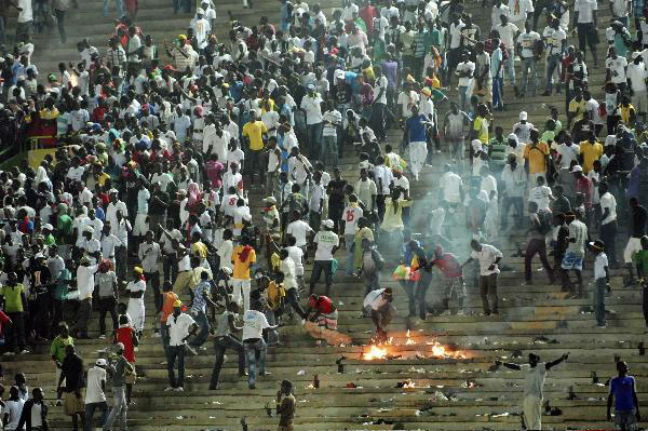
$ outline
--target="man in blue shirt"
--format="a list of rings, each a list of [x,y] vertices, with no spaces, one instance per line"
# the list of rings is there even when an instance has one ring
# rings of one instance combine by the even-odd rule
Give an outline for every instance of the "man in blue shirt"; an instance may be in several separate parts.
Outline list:
[[[635,386],[635,380],[633,376],[628,376],[628,367],[625,361],[619,361],[617,364],[618,377],[613,378],[610,382],[610,389],[607,404],[607,420],[611,422],[611,408],[613,400],[615,401],[615,419],[618,429],[625,431],[634,431],[636,428],[636,423],[641,420]]]
[[[406,136],[409,147],[410,161],[410,168],[415,179],[418,181],[420,172],[427,157],[428,150],[427,147],[427,120],[425,116],[420,114],[418,106],[411,107],[412,115],[406,122]]]

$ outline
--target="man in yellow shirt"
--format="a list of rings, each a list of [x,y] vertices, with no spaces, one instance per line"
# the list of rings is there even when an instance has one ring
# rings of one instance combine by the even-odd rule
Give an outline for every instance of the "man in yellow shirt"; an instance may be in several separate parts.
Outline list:
[[[581,88],[578,88],[574,90],[576,94],[574,98],[569,102],[567,114],[568,120],[567,126],[570,127],[573,121],[577,121],[582,119],[584,114],[587,109],[587,103],[583,97]]]
[[[473,122],[473,127],[472,134],[474,139],[478,139],[484,147],[488,146],[489,140],[489,123],[487,119],[488,112],[488,108],[483,104],[477,106],[477,115]]]
[[[265,145],[264,139],[268,132],[266,125],[259,118],[259,114],[254,110],[250,110],[250,116],[251,120],[243,126],[242,133],[244,141],[247,145],[246,158],[246,166],[248,169],[251,185],[254,183],[254,173],[257,172],[260,177],[260,182],[261,186],[265,183],[264,174],[267,166],[263,166],[263,152]]]
[[[547,158],[550,153],[548,145],[544,142],[539,142],[539,131],[533,128],[530,132],[531,143],[525,147],[524,154],[525,161],[528,163],[528,167],[529,179],[528,184],[535,186],[538,177],[541,176],[546,178],[547,170]]]
[[[593,132],[590,132],[588,140],[580,143],[580,154],[582,158],[582,164],[583,172],[586,176],[587,173],[593,169],[593,164],[595,160],[599,160],[603,153],[603,147],[600,143],[596,141],[596,137]]]
[[[233,292],[232,295],[235,302],[244,306],[243,310],[246,311],[250,309],[250,301],[251,279],[250,268],[256,261],[256,254],[254,248],[248,243],[247,239],[243,238],[241,243],[233,249],[231,260],[233,265],[233,271],[231,283]]]

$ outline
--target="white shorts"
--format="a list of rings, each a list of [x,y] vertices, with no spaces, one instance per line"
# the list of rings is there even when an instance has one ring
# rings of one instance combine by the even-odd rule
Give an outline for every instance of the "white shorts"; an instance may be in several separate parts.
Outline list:
[[[641,238],[630,237],[624,250],[623,257],[626,264],[634,262],[633,261],[634,254],[643,249],[642,248],[641,243]]]
[[[141,214],[137,213],[132,233],[134,237],[135,236],[144,236],[149,229],[148,221],[147,223],[148,214]]]

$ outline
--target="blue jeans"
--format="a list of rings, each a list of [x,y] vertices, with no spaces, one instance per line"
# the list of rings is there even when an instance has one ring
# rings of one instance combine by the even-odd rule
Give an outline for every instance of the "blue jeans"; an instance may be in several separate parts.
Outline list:
[[[458,88],[459,96],[460,108],[461,110],[465,110],[468,102],[468,98],[467,95],[469,90],[469,86],[459,86]]]
[[[127,430],[127,418],[128,404],[126,398],[125,386],[121,386],[117,387],[113,387],[113,391],[114,403],[109,415],[103,425],[103,431],[111,430],[114,423],[118,416],[120,417],[120,425],[122,431]]]
[[[174,13],[178,12],[180,8],[182,8],[184,13],[189,13],[191,8],[190,4],[190,0],[173,0]]]
[[[492,78],[492,106],[495,108],[502,108],[503,106],[502,90],[503,82],[503,78],[499,77]]]
[[[85,418],[84,431],[89,431],[93,429],[93,416],[96,409],[100,409],[102,413],[100,419],[100,426],[104,425],[107,419],[108,413],[108,407],[107,402],[103,402],[93,403],[89,403],[85,405]]]
[[[598,325],[605,325],[606,321],[605,305],[606,283],[606,278],[600,278],[595,280],[595,284],[593,294],[593,304],[595,317]]]
[[[545,87],[545,91],[551,92],[553,88],[553,77],[554,71],[558,68],[561,63],[561,55],[552,55],[548,57],[547,62],[546,78]]]
[[[199,327],[199,331],[198,333],[189,344],[192,348],[197,348],[203,345],[207,339],[209,333],[210,327],[207,317],[204,311],[200,311],[195,317],[195,321]]]
[[[248,368],[248,385],[251,386],[255,385],[256,380],[257,364],[261,375],[265,373],[265,365],[266,345],[265,341],[262,339],[246,340],[243,342]]]
[[[168,373],[169,383],[171,387],[183,387],[185,374],[185,363],[186,345],[181,345],[179,346],[169,346],[168,351],[169,351],[167,367]],[[178,366],[178,375],[176,380],[174,367],[175,368],[176,359]]]
[[[508,55],[509,53],[509,57],[506,61],[504,66],[506,70],[510,80],[511,84],[514,85],[516,84],[515,70],[514,63],[515,57],[515,53],[514,49],[507,49]]]
[[[346,261],[345,270],[348,275],[352,275],[354,269],[353,267],[354,253],[353,249],[354,245],[354,235],[345,234]]]
[[[530,71],[531,77],[531,81],[529,85],[530,89],[530,93],[535,97],[538,78],[537,72],[536,61],[534,57],[529,58],[522,58],[522,85],[521,92],[525,93],[527,89],[527,79]]]
[[[117,16],[120,17],[124,15],[124,9],[123,0],[115,0]],[[104,17],[108,17],[108,4],[110,0],[104,0],[103,11]]]

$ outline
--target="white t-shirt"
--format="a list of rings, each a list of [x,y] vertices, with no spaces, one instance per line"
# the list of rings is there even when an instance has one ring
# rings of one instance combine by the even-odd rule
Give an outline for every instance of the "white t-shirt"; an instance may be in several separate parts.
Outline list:
[[[443,192],[443,196],[444,200],[450,203],[461,203],[461,194],[462,180],[460,176],[452,172],[446,172],[441,176],[439,183],[439,187]]]
[[[543,389],[545,378],[547,371],[545,363],[538,363],[535,367],[531,367],[530,364],[523,364],[519,366],[524,375],[525,381],[524,396],[535,396],[541,399],[543,398]]]
[[[315,96],[311,96],[308,94],[303,97],[301,103],[301,108],[305,110],[306,114],[306,119],[307,125],[309,125],[321,123],[323,118],[321,108],[321,104],[323,100],[319,94],[315,92]]]
[[[482,250],[480,251],[473,250],[471,253],[471,257],[478,260],[480,268],[480,275],[485,276],[493,274],[499,274],[500,272],[498,265],[495,262],[497,258],[503,257],[502,252],[493,246],[488,244],[482,244]],[[490,265],[494,265],[494,269],[489,269]]]
[[[519,29],[515,24],[509,22],[503,27],[500,23],[496,28],[496,29],[500,35],[501,40],[505,47],[510,50],[514,48],[514,37],[516,33]]]
[[[375,84],[373,93],[374,99],[374,103],[387,104],[387,94],[388,82],[387,77],[383,75],[377,79]],[[378,99],[378,96],[382,90],[382,93]]]
[[[549,206],[551,201],[550,197],[553,197],[552,192],[550,187],[544,185],[542,186],[537,186],[531,189],[529,193],[528,202],[535,202],[538,206],[539,211],[551,211]]]
[[[344,209],[342,219],[345,223],[345,227],[344,232],[345,235],[354,235],[357,229],[357,225],[358,221],[363,215],[363,210],[358,206],[348,206]]]
[[[449,30],[449,35],[450,39],[449,48],[454,49],[459,48],[461,40],[461,31],[465,25],[461,20],[458,24],[450,23]]]
[[[286,233],[291,235],[295,237],[296,241],[296,246],[300,247],[307,244],[307,234],[313,231],[309,224],[302,220],[297,220],[290,223],[287,227]]]
[[[606,68],[610,70],[610,79],[613,83],[617,84],[626,83],[626,73],[625,69],[628,64],[626,58],[621,56],[617,56],[616,58],[607,57],[605,64]]]
[[[468,73],[468,76],[460,76],[458,81],[458,85],[461,86],[469,87],[472,85],[475,68],[475,64],[470,61],[466,61],[458,64],[456,68],[457,74],[464,73]]]
[[[574,11],[579,14],[577,21],[577,23],[593,23],[593,12],[598,10],[597,4],[597,0],[576,0],[574,4]]]
[[[314,241],[317,245],[314,260],[319,261],[327,261],[333,259],[333,255],[332,251],[334,247],[339,247],[339,240],[338,235],[331,231],[321,230],[315,235]]]
[[[627,77],[630,81],[632,90],[636,93],[642,92],[646,92],[647,88],[646,84],[646,80],[648,77],[648,73],[645,66],[644,62],[641,62],[638,64],[631,63],[631,64],[627,66]]]
[[[243,327],[242,338],[243,340],[254,339],[261,339],[263,335],[263,330],[270,327],[266,317],[264,314],[256,310],[247,310],[244,315],[243,318],[244,323]]]
[[[12,430],[16,429],[20,420],[24,404],[24,400],[20,399],[16,401],[5,401],[5,406],[2,410],[3,415],[8,415],[8,420],[5,424],[5,429]]]
[[[517,39],[517,43],[521,45],[521,52],[520,54],[522,58],[529,58],[534,56],[534,47],[537,41],[541,40],[540,34],[534,31],[530,31],[529,33],[523,32],[519,35]]]
[[[103,368],[98,366],[94,366],[87,371],[87,382],[85,398],[85,404],[97,403],[106,401],[106,396],[101,383],[106,381],[106,370]]]
[[[195,323],[194,319],[187,313],[181,313],[177,318],[172,314],[169,315],[166,322],[169,329],[169,346],[180,346],[185,344],[184,338],[188,336],[190,327]]]
[[[293,261],[295,265],[296,276],[300,276],[304,275],[304,268],[302,259],[304,254],[303,250],[297,246],[289,246],[285,248],[289,256]]]
[[[560,168],[569,168],[571,162],[578,159],[580,152],[580,146],[576,144],[573,144],[569,146],[563,143],[557,146],[557,154],[560,155]]]
[[[566,33],[560,26],[557,30],[550,27],[548,27],[544,30],[543,34],[546,40],[546,44],[550,46],[550,54],[554,55],[558,55],[562,53],[563,42],[567,37]]]
[[[17,23],[25,23],[33,21],[33,15],[32,0],[19,0],[17,3],[18,7],[22,9],[18,14]],[[8,428],[11,429],[11,427]]]
[[[605,279],[606,275],[605,268],[608,267],[608,260],[607,256],[605,252],[601,252],[596,255],[594,265],[594,276],[595,280],[601,279]]]
[[[602,220],[601,224],[604,225],[609,223],[617,219],[617,214],[616,209],[617,205],[615,197],[608,191],[600,197],[600,201],[601,211],[604,212],[606,208],[610,211],[606,218]]]

